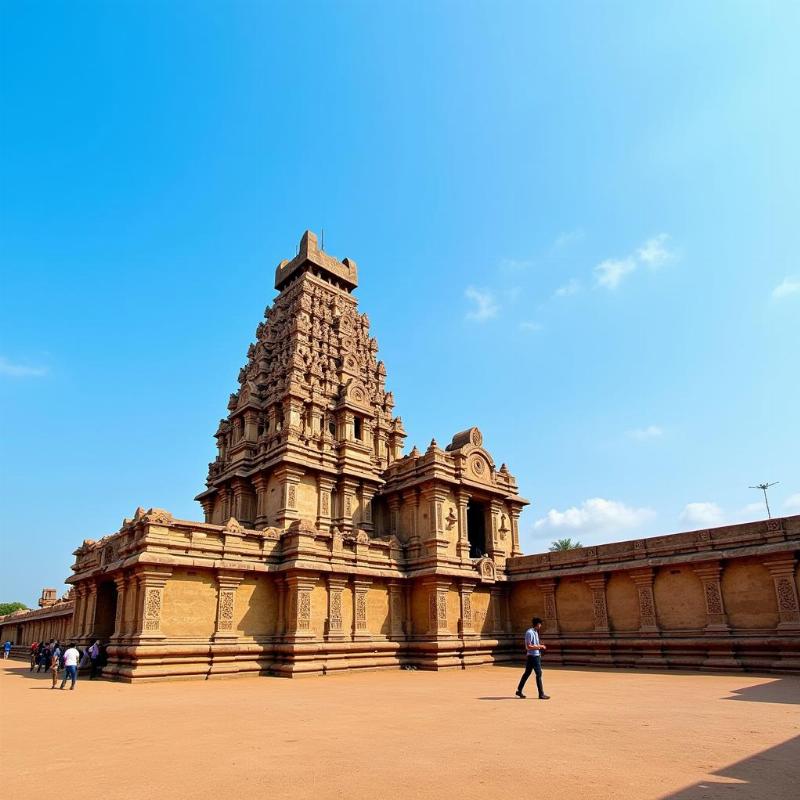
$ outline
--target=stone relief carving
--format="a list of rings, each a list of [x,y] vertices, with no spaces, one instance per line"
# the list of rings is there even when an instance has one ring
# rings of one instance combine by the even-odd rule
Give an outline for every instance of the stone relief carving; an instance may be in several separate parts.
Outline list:
[[[233,626],[235,595],[233,591],[229,590],[224,590],[220,592],[218,630],[230,630]]]
[[[776,591],[778,599],[778,604],[781,611],[798,611],[797,598],[793,586],[788,578],[781,577],[776,582]]]
[[[705,582],[705,595],[707,610],[709,614],[722,614],[722,602],[718,585],[714,582]]]
[[[366,591],[356,591],[356,628],[360,630],[365,630],[367,627],[367,604]]]
[[[310,592],[303,590],[299,592],[297,617],[298,628],[305,630],[310,629],[311,607],[311,601]]]

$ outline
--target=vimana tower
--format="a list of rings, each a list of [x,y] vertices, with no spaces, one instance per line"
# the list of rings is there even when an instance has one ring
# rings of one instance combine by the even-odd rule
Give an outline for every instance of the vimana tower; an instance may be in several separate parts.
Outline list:
[[[206,489],[197,496],[205,515],[204,523],[176,520],[164,509],[138,510],[117,533],[79,548],[74,570],[76,635],[110,640],[110,673],[126,679],[250,672],[286,674],[409,664],[433,668],[496,661],[510,632],[505,576],[507,558],[520,555],[517,518],[526,503],[505,464],[497,468],[476,427],[457,433],[445,449],[436,444],[402,455],[405,432],[386,386],[386,372],[367,315],[359,312],[354,292],[358,283],[357,265],[350,259],[338,260],[319,248],[316,236],[307,230],[293,259],[279,263],[275,276],[276,297],[261,322],[215,435],[219,454],[209,467]]]

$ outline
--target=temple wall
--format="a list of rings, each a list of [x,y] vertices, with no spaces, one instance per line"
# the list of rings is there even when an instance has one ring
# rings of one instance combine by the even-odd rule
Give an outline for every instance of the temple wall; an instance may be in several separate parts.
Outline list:
[[[217,603],[217,593],[213,578],[209,573],[193,574],[183,569],[177,569],[172,574],[164,589],[161,617],[161,632],[166,636],[173,638],[178,637],[209,638],[214,634]]]
[[[548,645],[547,658],[553,663],[717,669],[749,669],[800,672],[800,516],[722,528],[508,559],[511,623],[519,638],[533,615],[544,619],[543,639]]]
[[[278,593],[273,579],[266,575],[245,578],[237,588],[234,617],[234,628],[239,636],[253,638],[273,635],[276,630],[278,611]]]

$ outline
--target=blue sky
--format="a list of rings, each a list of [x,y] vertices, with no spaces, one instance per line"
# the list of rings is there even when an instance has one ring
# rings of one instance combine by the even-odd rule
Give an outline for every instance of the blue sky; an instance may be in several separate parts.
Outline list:
[[[2,599],[33,603],[43,585],[61,586],[79,542],[111,532],[139,505],[165,507],[179,517],[201,518],[194,500],[215,450],[212,436],[264,308],[272,300],[275,264],[293,253],[303,229],[325,230],[326,250],[359,263],[361,308],[369,314],[411,448],[477,424],[498,463],[506,461],[532,504],[521,518],[524,549],[533,553],[562,535],[594,543],[764,516],[754,482],[781,481],[770,493],[774,514],[800,513],[800,224],[800,66],[796,45],[800,6],[793,2],[301,4],[156,3],[4,4],[0,29],[0,326],[0,401],[2,405]]]

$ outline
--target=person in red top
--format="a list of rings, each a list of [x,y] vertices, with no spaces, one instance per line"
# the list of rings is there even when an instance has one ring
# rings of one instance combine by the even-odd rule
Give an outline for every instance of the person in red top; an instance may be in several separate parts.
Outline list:
[[[33,671],[36,665],[38,652],[39,644],[38,642],[33,642],[30,647],[30,671]]]

